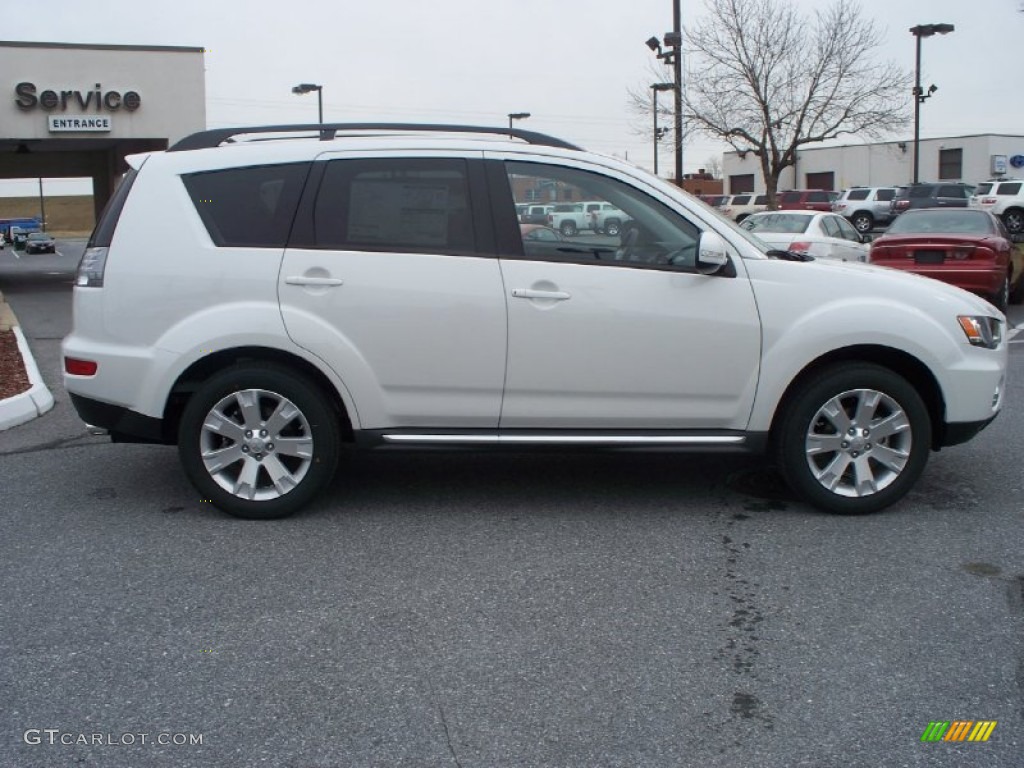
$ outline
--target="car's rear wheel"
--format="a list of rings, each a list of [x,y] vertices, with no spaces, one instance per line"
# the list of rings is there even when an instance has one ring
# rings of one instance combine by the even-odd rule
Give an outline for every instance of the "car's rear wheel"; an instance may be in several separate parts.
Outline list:
[[[782,473],[789,485],[809,503],[825,511],[841,514],[864,514],[881,510],[903,497],[918,479],[926,464],[931,442],[931,422],[922,398],[907,380],[890,370],[871,363],[849,362],[827,368],[799,385],[788,399],[776,437],[777,456]]]
[[[293,514],[308,503],[331,482],[338,460],[340,439],[339,421],[319,388],[299,373],[270,365],[240,364],[218,373],[202,384],[190,399],[182,415],[179,433],[179,454],[186,472],[202,497],[230,515],[250,519],[273,519]]]
[[[1024,210],[1018,209],[1010,209],[1003,213],[1002,219],[1008,231],[1012,234],[1018,234],[1024,232]]]
[[[577,232],[577,228],[576,224],[572,221],[565,221],[561,223],[560,228],[561,234],[564,236],[575,236]]]
[[[615,219],[611,219],[604,222],[604,233],[605,235],[614,237],[619,235],[621,230],[621,222]]]
[[[860,212],[853,216],[852,221],[853,226],[862,234],[870,232],[874,226],[874,218],[870,213]]]

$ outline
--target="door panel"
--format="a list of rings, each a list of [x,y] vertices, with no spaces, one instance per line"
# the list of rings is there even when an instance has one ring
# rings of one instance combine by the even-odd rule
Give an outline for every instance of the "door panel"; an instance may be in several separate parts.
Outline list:
[[[279,279],[279,299],[283,318],[291,339],[324,360],[344,382],[357,409],[360,428],[413,427],[497,427],[505,369],[506,311],[500,268],[493,253],[480,253],[478,224],[471,209],[470,161],[462,158],[369,158],[362,152],[357,157],[329,160],[312,210],[313,247],[286,249]]]

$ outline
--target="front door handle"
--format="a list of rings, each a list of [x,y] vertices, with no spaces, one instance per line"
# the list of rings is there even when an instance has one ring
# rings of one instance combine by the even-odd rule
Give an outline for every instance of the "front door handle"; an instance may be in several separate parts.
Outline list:
[[[343,280],[338,278],[303,276],[289,276],[285,278],[285,283],[289,285],[306,286],[338,286],[343,285]]]
[[[536,299],[559,300],[557,301],[567,300],[571,298],[570,294],[566,292],[516,288],[511,290],[511,295],[517,298]]]

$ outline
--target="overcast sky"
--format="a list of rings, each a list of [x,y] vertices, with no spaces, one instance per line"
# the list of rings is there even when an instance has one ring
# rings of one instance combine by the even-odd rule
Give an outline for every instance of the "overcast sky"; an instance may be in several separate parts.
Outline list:
[[[630,113],[628,89],[648,86],[653,55],[643,41],[672,29],[672,0],[315,0],[267,1],[179,0],[157,3],[129,0],[0,0],[5,39],[25,41],[197,46],[206,48],[206,94],[208,127],[316,120],[316,93],[298,97],[289,91],[298,82],[323,83],[325,121],[406,121],[506,125],[508,112],[532,113],[520,126],[554,135],[599,152],[615,154],[650,169],[652,151],[649,139],[639,133],[650,120]],[[1019,50],[1024,29],[1023,0],[859,0],[864,15],[881,27],[884,43],[876,55],[912,70],[915,41],[908,28],[923,23],[953,23],[956,32],[924,40],[922,81],[939,85],[939,92],[921,108],[923,138],[980,133],[1024,134],[1024,101],[1021,97]],[[695,137],[685,147],[685,172],[697,171],[724,148],[712,138]],[[703,0],[682,0],[684,26],[703,23]],[[0,186],[1,194],[35,194],[35,181]],[[826,0],[793,0],[810,14]],[[673,167],[670,147],[661,152],[662,173]],[[47,181],[47,193],[58,194],[67,186]],[[908,139],[913,130],[908,126],[892,137]]]

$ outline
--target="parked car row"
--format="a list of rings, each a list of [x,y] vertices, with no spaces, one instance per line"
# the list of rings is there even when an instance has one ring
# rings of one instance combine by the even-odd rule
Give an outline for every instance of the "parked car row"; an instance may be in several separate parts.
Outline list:
[[[860,232],[864,233],[887,226],[904,211],[928,208],[975,208],[988,211],[999,217],[1010,234],[1024,233],[1024,179],[998,178],[974,185],[957,182],[924,182],[913,184],[885,186],[855,186],[838,193],[815,190],[791,190],[778,193],[778,210],[801,209],[831,211],[844,217]],[[767,209],[767,195],[743,193],[732,195],[708,196],[701,197],[728,218],[738,222],[755,212]]]
[[[571,237],[581,232],[589,231],[617,237],[628,218],[619,208],[610,203],[602,201],[583,201],[549,204],[516,203],[516,211],[521,225],[541,225],[559,231],[564,237]]]

